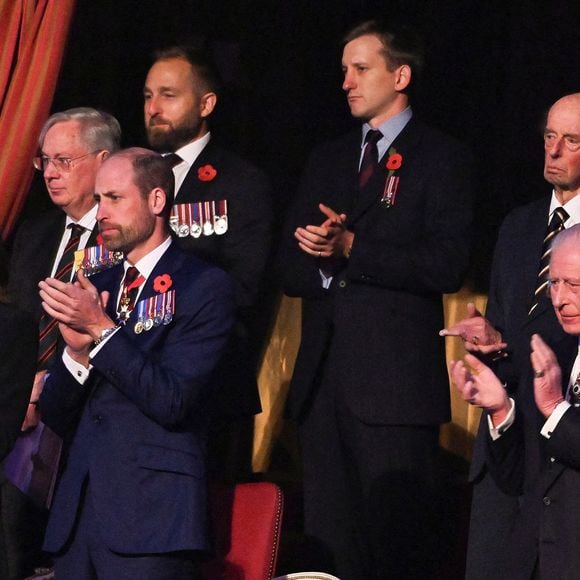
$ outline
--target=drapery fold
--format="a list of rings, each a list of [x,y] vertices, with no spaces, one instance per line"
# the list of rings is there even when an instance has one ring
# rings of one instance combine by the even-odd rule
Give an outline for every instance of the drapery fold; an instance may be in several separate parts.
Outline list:
[[[0,0],[0,35],[2,46],[0,57],[0,231],[5,239],[14,226],[24,203],[33,175],[31,160],[36,151],[38,134],[50,111],[69,29],[75,5],[75,0]]]

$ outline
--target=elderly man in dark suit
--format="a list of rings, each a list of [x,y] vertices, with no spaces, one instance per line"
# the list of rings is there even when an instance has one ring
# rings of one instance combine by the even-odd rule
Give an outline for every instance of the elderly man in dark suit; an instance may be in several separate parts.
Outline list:
[[[437,325],[443,318],[441,294],[459,289],[468,265],[470,210],[470,162],[463,148],[450,138],[422,124],[412,115],[408,93],[422,61],[413,34],[373,21],[362,24],[345,37],[342,62],[345,90],[352,115],[363,122],[362,129],[318,148],[310,158],[290,222],[280,262],[286,293],[304,298],[302,340],[289,395],[289,412],[298,419],[304,464],[305,529],[319,557],[317,564],[346,580],[358,578],[429,578],[433,573],[433,496],[439,425],[450,419],[449,394],[443,341],[437,338]]]
[[[464,361],[474,369],[469,371],[463,362],[451,363],[452,377],[466,400],[486,410],[487,434],[486,444],[488,469],[503,492],[521,496],[519,510],[508,539],[497,553],[488,554],[491,559],[500,563],[493,577],[509,580],[577,578],[580,564],[577,547],[580,537],[578,510],[580,506],[580,357],[578,353],[578,337],[580,333],[580,225],[575,225],[558,235],[552,246],[548,279],[553,309],[564,332],[575,338],[577,349],[563,365],[559,364],[555,353],[537,333],[531,336],[531,363],[524,377],[534,388],[522,389],[511,398],[499,378],[474,355],[467,355]],[[558,145],[565,148],[568,135],[557,134]],[[580,143],[580,125],[576,126],[574,148]]]
[[[261,410],[257,386],[257,367],[261,344],[259,322],[264,319],[264,275],[271,248],[272,217],[269,180],[263,172],[236,155],[216,145],[209,130],[209,119],[216,106],[220,89],[219,74],[207,53],[203,49],[181,46],[159,51],[146,79],[144,90],[144,114],[149,143],[153,148],[169,155],[176,179],[176,198],[172,211],[171,224],[180,247],[222,268],[232,276],[236,284],[237,321],[235,330],[217,375],[222,388],[218,405],[218,420],[222,427],[212,435],[212,459],[217,475],[231,479],[247,476],[251,469],[251,452],[253,415]]]
[[[43,126],[38,140],[40,154],[34,161],[36,169],[42,172],[48,193],[56,208],[23,223],[18,229],[13,246],[10,264],[9,292],[17,306],[31,315],[39,324],[39,358],[30,400],[22,428],[23,433],[7,463],[10,467],[10,479],[30,491],[31,486],[21,482],[37,481],[36,474],[29,478],[29,471],[34,469],[48,485],[33,485],[38,502],[44,504],[50,494],[50,484],[58,459],[48,460],[47,471],[42,461],[21,461],[42,443],[58,448],[58,439],[41,424],[37,403],[60,340],[57,325],[47,315],[43,316],[38,293],[38,282],[50,275],[69,281],[73,275],[74,250],[88,251],[95,248],[97,235],[94,193],[95,175],[103,160],[120,147],[121,131],[118,121],[111,115],[91,108],[81,107],[55,113],[49,117]],[[11,558],[20,560],[20,577],[31,573],[35,565],[46,563],[40,549],[46,515],[7,482],[2,492],[10,495],[10,500],[16,520],[6,524],[7,529],[15,530],[11,545],[19,547]]]
[[[560,98],[549,110],[544,129],[545,160],[544,179],[553,186],[552,194],[514,210],[502,224],[495,250],[491,276],[489,296],[485,318],[470,305],[470,316],[441,333],[461,336],[467,349],[489,363],[511,393],[531,391],[529,348],[531,336],[538,333],[555,353],[561,365],[566,366],[576,353],[576,340],[564,331],[558,322],[549,298],[544,290],[547,260],[544,256],[554,235],[560,230],[580,223],[580,153],[575,145],[562,140],[561,135],[579,136],[580,130],[580,93]],[[492,556],[501,552],[519,506],[517,498],[504,493],[498,488],[487,467],[486,442],[488,435],[487,418],[484,414],[476,441],[470,475],[474,483],[466,578],[470,580],[484,580],[494,575],[496,561]]]
[[[67,347],[47,382],[41,398],[41,410],[46,423],[64,435],[68,429],[74,432],[66,466],[58,485],[45,540],[45,549],[55,553],[57,578],[191,578],[195,571],[196,552],[208,549],[206,522],[207,505],[205,455],[213,372],[224,347],[234,318],[234,293],[229,277],[223,271],[181,251],[169,235],[168,219],[173,193],[173,174],[161,155],[142,149],[128,149],[109,157],[97,175],[95,196],[98,202],[97,221],[107,249],[124,252],[125,262],[92,277],[94,285],[81,273],[76,284],[66,284],[51,277],[40,283],[44,309],[61,323],[61,331]]]

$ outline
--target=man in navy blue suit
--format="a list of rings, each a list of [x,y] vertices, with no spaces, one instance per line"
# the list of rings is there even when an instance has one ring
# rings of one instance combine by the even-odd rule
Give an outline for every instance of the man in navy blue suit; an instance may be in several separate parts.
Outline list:
[[[69,285],[48,277],[40,286],[44,309],[61,322],[61,332],[67,346],[45,386],[40,403],[45,422],[70,441],[68,456],[54,499],[44,547],[55,554],[57,578],[190,578],[195,572],[195,552],[207,549],[205,449],[212,384],[211,377],[226,342],[234,317],[233,287],[226,273],[182,252],[169,235],[168,221],[174,182],[171,170],[160,155],[144,149],[128,149],[110,157],[99,172],[96,180],[97,221],[107,249],[125,253],[125,262],[89,279],[80,271],[77,282]]]
[[[468,266],[470,210],[470,158],[457,142],[417,120],[410,107],[409,92],[421,63],[421,54],[413,35],[378,22],[366,22],[345,37],[342,62],[345,91],[351,114],[363,124],[357,131],[318,147],[309,160],[287,232],[280,264],[286,293],[304,298],[301,344],[289,393],[289,413],[298,420],[304,465],[305,529],[318,558],[317,565],[345,580],[363,578],[431,578],[434,569],[437,512],[434,501],[439,425],[450,419],[448,382],[443,341],[437,337],[437,324],[443,320],[442,293],[457,291]]]

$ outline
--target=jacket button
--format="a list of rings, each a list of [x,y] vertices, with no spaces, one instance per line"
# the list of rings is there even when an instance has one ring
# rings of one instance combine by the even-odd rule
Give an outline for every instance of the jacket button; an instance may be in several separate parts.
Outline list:
[[[543,501],[544,505],[549,506],[551,503],[551,498],[549,496],[545,496],[543,499]]]
[[[341,280],[339,283],[339,287],[342,288],[346,287],[347,284],[345,280]]]

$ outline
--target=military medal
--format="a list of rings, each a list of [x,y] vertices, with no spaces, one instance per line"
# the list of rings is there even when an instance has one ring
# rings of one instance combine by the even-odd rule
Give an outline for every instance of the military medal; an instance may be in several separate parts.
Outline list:
[[[386,180],[384,190],[380,201],[384,207],[388,208],[394,205],[399,182],[399,176],[389,175]]]
[[[151,298],[146,300],[146,305],[147,317],[144,323],[144,330],[147,331],[152,330],[154,322],[153,319],[154,315],[153,308],[153,302]]]
[[[221,200],[218,202],[219,208],[219,215],[214,215],[214,230],[217,235],[222,235],[227,232],[228,227],[227,204],[227,200]]]
[[[171,214],[169,219],[169,223],[170,227],[174,232],[176,234],[178,234],[179,224],[179,218],[177,214],[177,207],[179,206],[174,205],[171,210]]]
[[[172,321],[173,315],[173,303],[175,292],[173,289],[164,295],[165,307],[164,309],[163,322],[164,325],[168,325]]]
[[[134,327],[134,333],[138,334],[142,333],[144,329],[144,325],[146,309],[146,300],[142,300],[137,304],[138,312],[138,320]]]
[[[186,216],[187,204],[181,204],[178,206],[179,216],[179,220],[178,233],[177,231],[179,237],[185,237],[189,235],[189,226],[187,222]]]
[[[193,209],[193,216],[190,229],[190,235],[195,238],[199,238],[202,233],[202,228],[200,224],[201,220],[200,212],[200,202],[191,204]]]
[[[213,221],[212,216],[210,212],[210,206],[209,202],[204,202],[203,230],[203,234],[206,236],[212,235],[214,231],[213,225]]]
[[[161,303],[160,296],[162,295],[156,295],[153,300],[154,306],[154,311],[155,315],[153,319],[153,323],[155,327],[157,327],[161,325],[163,320],[160,309],[162,304]]]

